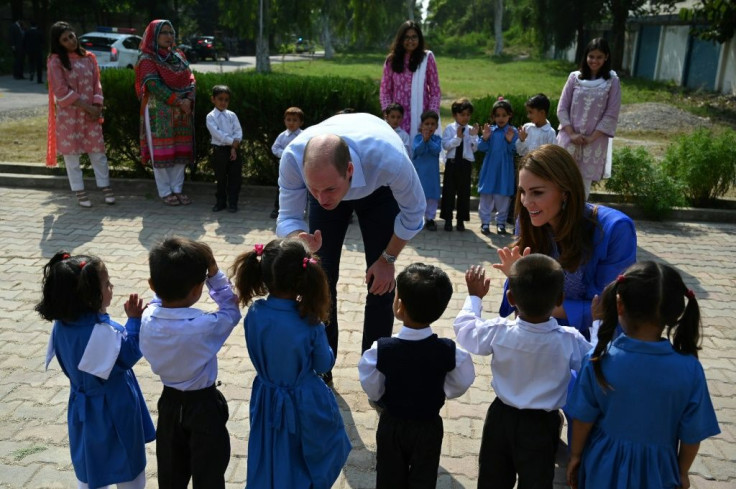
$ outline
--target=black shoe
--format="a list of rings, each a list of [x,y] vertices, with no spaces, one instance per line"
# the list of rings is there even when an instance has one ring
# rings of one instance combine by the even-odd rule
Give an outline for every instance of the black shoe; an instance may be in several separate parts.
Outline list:
[[[279,209],[274,208],[271,212],[270,214],[270,218],[275,219],[278,217],[279,213]]]
[[[457,220],[457,225],[456,227],[457,231],[461,232],[465,231],[465,229],[464,222],[459,220],[458,222]]]
[[[328,387],[333,387],[333,376],[331,371],[329,371],[318,375],[325,383]]]
[[[385,410],[385,405],[379,401],[379,402],[374,401],[369,399],[369,405],[375,410],[376,410],[379,415]]]
[[[452,224],[450,220],[446,220],[444,226],[444,230],[450,232],[453,230]]]
[[[489,224],[483,224],[481,227],[481,233],[485,235],[491,234],[490,233]]]
[[[430,231],[435,231],[438,229],[434,220],[427,220],[425,224],[425,228]]]
[[[497,226],[497,230],[498,234],[506,234],[506,229],[504,224],[500,224],[498,225]]]
[[[238,207],[236,204],[233,204],[229,205],[227,210],[231,213],[234,213],[238,211]]]
[[[211,208],[212,212],[218,212],[226,208],[226,206],[225,204],[217,203]]]

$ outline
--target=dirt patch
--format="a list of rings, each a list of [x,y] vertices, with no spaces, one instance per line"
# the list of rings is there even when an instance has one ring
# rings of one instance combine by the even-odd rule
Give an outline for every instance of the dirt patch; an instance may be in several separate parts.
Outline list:
[[[641,131],[668,132],[688,132],[701,127],[710,127],[714,124],[710,119],[698,116],[668,104],[651,102],[649,103],[631,104],[623,105],[620,109],[617,132],[637,132]]]

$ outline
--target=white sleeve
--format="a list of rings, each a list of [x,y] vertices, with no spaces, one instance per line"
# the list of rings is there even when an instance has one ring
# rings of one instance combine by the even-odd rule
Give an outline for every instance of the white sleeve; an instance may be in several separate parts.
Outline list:
[[[479,355],[489,355],[493,353],[492,344],[492,340],[495,334],[500,321],[505,321],[501,318],[497,318],[493,320],[485,321],[480,318],[481,310],[481,299],[476,296],[468,296],[466,299],[462,309],[458,314],[453,325],[455,331],[457,336],[457,343],[468,352]]]
[[[361,358],[358,365],[360,383],[370,400],[375,401],[379,401],[385,392],[385,377],[381,372],[377,370],[377,342],[374,342],[371,348],[364,353]]]
[[[445,378],[444,389],[445,394],[448,399],[456,398],[464,394],[473,383],[475,378],[474,366],[470,354],[460,348],[456,347],[455,356],[455,368],[447,374]]]

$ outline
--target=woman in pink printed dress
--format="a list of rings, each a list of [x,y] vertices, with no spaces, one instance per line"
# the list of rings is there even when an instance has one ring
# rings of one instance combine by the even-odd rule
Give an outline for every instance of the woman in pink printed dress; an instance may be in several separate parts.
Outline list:
[[[408,133],[412,141],[418,132],[421,114],[425,111],[432,110],[439,113],[441,93],[436,64],[432,51],[425,50],[424,39],[419,25],[413,21],[406,21],[401,25],[393,42],[384,65],[384,69],[380,87],[380,101],[382,110],[392,103],[400,103],[404,109],[404,117],[400,127]]]
[[[50,27],[50,54],[47,63],[49,94],[48,140],[46,165],[52,167],[56,166],[56,153],[62,154],[72,191],[76,193],[79,205],[83,207],[91,207],[92,203],[84,189],[83,175],[80,166],[80,155],[84,153],[88,154],[94,172],[97,185],[103,192],[105,202],[112,205],[115,201],[114,194],[110,187],[109,172],[103,139],[102,124],[103,97],[98,68],[95,56],[81,47],[72,28],[68,23],[60,21]]]

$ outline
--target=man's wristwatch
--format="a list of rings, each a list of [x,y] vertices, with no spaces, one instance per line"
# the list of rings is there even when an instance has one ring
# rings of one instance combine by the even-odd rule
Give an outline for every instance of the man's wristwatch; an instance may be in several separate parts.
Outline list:
[[[384,250],[381,255],[385,261],[389,264],[394,264],[396,261],[397,257],[392,255],[388,254],[386,250]]]

